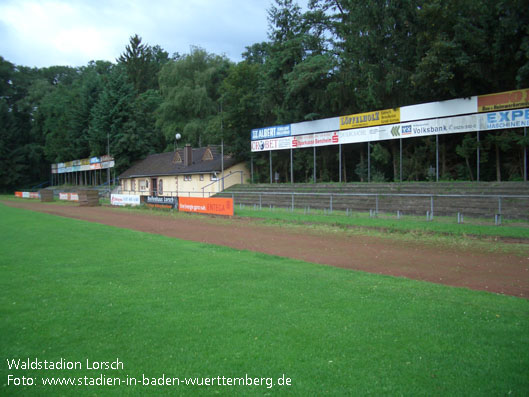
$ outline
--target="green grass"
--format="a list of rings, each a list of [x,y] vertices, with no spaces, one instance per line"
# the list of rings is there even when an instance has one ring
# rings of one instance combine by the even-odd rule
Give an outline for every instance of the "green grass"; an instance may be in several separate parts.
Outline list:
[[[288,259],[191,242],[6,207],[0,204],[0,307],[1,395],[80,395],[239,394],[345,395],[360,394],[496,395],[501,394],[525,395],[529,387],[529,300],[317,265]],[[293,380],[291,387],[241,386],[181,387],[123,386],[7,386],[8,375],[34,377],[39,384],[42,377],[97,377],[102,373],[109,377],[191,377],[270,377],[276,379],[284,374]],[[8,370],[6,359],[25,359],[81,361],[83,370]],[[118,358],[125,364],[122,371],[91,371],[84,369],[85,361],[111,361]]]
[[[287,222],[294,224],[314,224],[345,227],[356,227],[384,229],[389,232],[408,232],[412,231],[459,236],[469,235],[476,236],[492,236],[525,239],[529,239],[529,228],[524,222],[508,221],[499,226],[484,224],[484,220],[479,219],[467,220],[467,223],[457,224],[456,218],[442,217],[435,217],[433,221],[426,221],[426,217],[404,216],[397,220],[396,215],[382,214],[375,218],[370,218],[368,213],[348,213],[341,211],[335,211],[331,214],[320,210],[312,210],[308,213],[304,210],[296,209],[292,212],[291,210],[282,208],[255,210],[251,207],[244,207],[236,206],[234,215],[250,218],[265,219],[271,221]]]

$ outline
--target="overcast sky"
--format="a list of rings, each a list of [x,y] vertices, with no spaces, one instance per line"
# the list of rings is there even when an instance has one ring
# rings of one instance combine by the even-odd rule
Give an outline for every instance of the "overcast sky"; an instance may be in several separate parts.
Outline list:
[[[159,45],[171,55],[176,52],[183,54],[188,53],[192,45],[202,47],[208,52],[227,56],[234,61],[239,61],[246,46],[267,40],[267,12],[273,0],[0,0],[0,55],[8,61],[17,65],[43,67],[55,65],[84,66],[91,60],[106,60],[114,62],[124,50],[131,35],[138,34],[143,42],[152,46]]]

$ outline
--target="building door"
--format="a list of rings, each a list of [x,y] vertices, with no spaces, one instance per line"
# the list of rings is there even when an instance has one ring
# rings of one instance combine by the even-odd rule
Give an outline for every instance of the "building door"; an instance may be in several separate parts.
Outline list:
[[[153,196],[157,196],[157,180],[156,178],[152,178],[151,181],[151,195]]]

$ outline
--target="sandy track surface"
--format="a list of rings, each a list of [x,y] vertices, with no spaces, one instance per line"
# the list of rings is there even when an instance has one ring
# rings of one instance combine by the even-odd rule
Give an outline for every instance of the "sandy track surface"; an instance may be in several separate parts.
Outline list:
[[[216,244],[234,248],[299,259],[310,262],[369,272],[396,276],[523,297],[529,297],[529,258],[499,253],[482,253],[458,249],[438,248],[417,243],[406,243],[382,238],[333,234],[325,235],[306,232],[301,228],[286,230],[279,227],[255,224],[245,219],[232,219],[226,222],[214,222],[202,216],[176,218],[122,210],[109,207],[84,207],[55,205],[33,201],[6,201],[1,202],[8,206],[46,213],[188,240]]]

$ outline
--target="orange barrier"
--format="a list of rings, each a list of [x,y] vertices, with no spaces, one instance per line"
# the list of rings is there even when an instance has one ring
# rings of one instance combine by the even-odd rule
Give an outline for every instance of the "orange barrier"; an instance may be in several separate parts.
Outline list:
[[[179,197],[179,201],[178,205],[179,211],[201,213],[234,216],[233,198],[205,198],[183,197]]]

